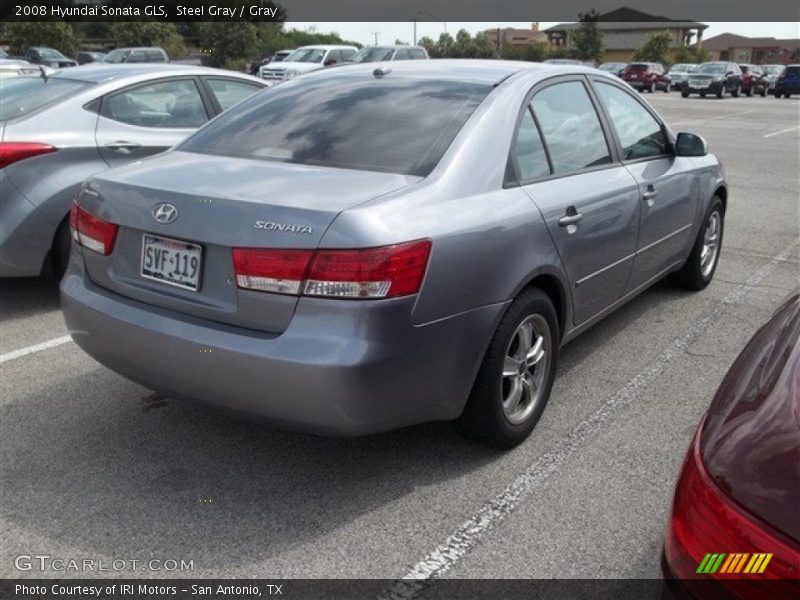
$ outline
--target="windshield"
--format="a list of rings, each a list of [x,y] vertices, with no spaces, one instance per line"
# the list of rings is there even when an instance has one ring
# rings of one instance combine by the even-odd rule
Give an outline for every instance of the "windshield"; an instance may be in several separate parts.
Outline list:
[[[714,74],[725,74],[727,70],[727,63],[705,63],[698,66],[694,71],[695,73]]]
[[[649,70],[650,66],[649,64],[645,63],[636,63],[630,65],[630,70],[632,71],[639,72],[643,72]]]
[[[669,72],[689,72],[693,70],[697,66],[696,64],[682,63],[673,65]]]
[[[103,58],[103,62],[110,63],[122,63],[125,59],[129,53],[129,51],[124,49],[118,49],[110,52]]]
[[[370,48],[364,48],[359,51],[352,57],[351,61],[355,63],[364,63],[384,61],[391,60],[394,50],[393,48],[388,48],[372,47]]]
[[[39,55],[44,58],[55,58],[53,59],[61,58],[65,58],[61,53],[53,49],[47,48],[39,49]]]
[[[86,82],[69,79],[50,78],[46,81],[40,77],[22,77],[3,82],[3,92],[0,96],[0,121],[9,120],[23,116],[45,106],[58,101],[92,84]]]
[[[326,51],[321,49],[305,48],[307,49],[301,48],[294,51],[285,58],[284,61],[291,62],[321,63]]]
[[[781,72],[785,75],[796,75],[800,74],[800,66],[787,66],[783,72]]]
[[[611,72],[615,72],[625,67],[625,63],[603,63],[598,68],[602,70]]]
[[[265,94],[256,95],[225,112],[177,148],[182,151],[251,159],[425,176],[434,168],[458,132],[479,104],[494,89],[491,85],[463,82],[398,78],[393,81],[351,75],[332,78],[301,78],[284,83]]]

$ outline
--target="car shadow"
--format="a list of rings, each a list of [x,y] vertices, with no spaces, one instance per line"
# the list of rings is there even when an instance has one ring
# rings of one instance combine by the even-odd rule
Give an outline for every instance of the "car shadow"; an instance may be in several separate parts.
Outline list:
[[[60,305],[58,287],[58,283],[51,277],[44,276],[35,278],[8,278],[0,280],[0,323],[18,318],[30,316],[40,312],[58,309]]]

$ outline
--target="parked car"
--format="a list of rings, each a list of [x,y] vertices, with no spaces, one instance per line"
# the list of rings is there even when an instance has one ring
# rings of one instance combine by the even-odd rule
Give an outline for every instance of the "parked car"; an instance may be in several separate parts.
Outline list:
[[[456,419],[465,434],[506,448],[522,441],[536,425],[550,394],[560,346],[669,273],[682,286],[698,291],[711,282],[721,247],[727,188],[720,164],[697,135],[673,135],[655,111],[618,78],[590,68],[509,61],[397,61],[386,71],[368,64],[323,70],[283,83],[232,108],[165,155],[92,176],[78,195],[71,216],[76,243],[61,289],[66,323],[79,346],[113,370],[173,397],[198,400],[265,417],[285,427],[338,435],[365,434],[427,421]]]
[[[792,94],[796,94],[800,93],[800,64],[794,65],[787,65],[778,77],[776,81],[775,90],[775,95],[778,99],[782,95],[788,99]]]
[[[168,63],[170,59],[168,55],[164,49],[157,47],[137,47],[133,48],[118,48],[111,51],[104,57],[103,62],[115,64],[128,63]]]
[[[768,87],[768,83],[766,78],[761,70],[758,66],[749,64],[740,64],[739,66],[742,72],[742,90],[747,96],[751,97],[756,93],[762,96],[766,96]]]
[[[24,59],[31,63],[42,65],[57,69],[62,68],[76,66],[79,64],[75,61],[66,57],[60,52],[54,49],[45,47],[31,47],[25,52]]]
[[[281,50],[270,56],[266,57],[260,61],[254,61],[251,65],[251,75],[258,76],[260,68],[265,65],[272,63],[282,62],[293,50]]]
[[[302,74],[318,70],[328,66],[339,65],[345,63],[355,55],[358,49],[352,46],[326,45],[300,47],[287,56],[283,61],[277,64],[269,64],[262,67],[259,72],[261,78],[273,83],[283,81]]]
[[[664,575],[662,598],[793,598],[797,596],[798,569],[800,565],[800,472],[800,385],[800,294],[794,293],[753,337],[729,370],[718,390],[693,439],[679,475],[667,529],[662,564]]]
[[[659,63],[640,62],[629,64],[624,70],[622,78],[628,84],[635,89],[652,93],[659,89],[665,92],[669,92],[671,82],[671,78],[665,74],[664,67]]]
[[[428,59],[429,57],[426,50],[420,46],[399,45],[395,46],[376,46],[366,47],[361,49],[349,59],[349,62],[356,63],[363,63],[387,61],[410,60]]]
[[[95,62],[102,62],[107,54],[102,52],[88,51],[81,51],[76,55],[77,62],[81,65],[90,63]]]
[[[262,81],[247,75],[212,69],[163,65],[113,65],[97,63],[51,73],[50,78],[24,77],[4,82],[0,102],[0,130],[3,134],[0,144],[0,211],[0,276],[35,276],[52,265],[57,273],[64,270],[69,252],[69,231],[67,219],[72,199],[81,182],[88,176],[162,151],[179,142],[222,110],[265,87]]]
[[[715,94],[719,99],[729,93],[735,97],[739,96],[742,89],[742,73],[738,64],[731,62],[717,61],[703,63],[697,66],[689,75],[681,91],[681,95],[685,98],[696,93],[703,97],[709,94]]]
[[[775,89],[775,85],[780,74],[782,73],[785,66],[781,64],[774,64],[770,65],[758,65],[764,74],[768,83],[767,94],[774,94]]]
[[[32,64],[27,61],[8,58],[0,58],[0,78],[15,77],[26,75],[40,75],[44,68],[46,74],[53,70],[46,67]]]
[[[628,65],[628,63],[618,62],[606,62],[599,65],[599,69],[613,74],[621,78],[623,76],[625,69]]]
[[[584,66],[582,61],[573,59],[556,58],[554,59],[548,59],[542,62],[544,64],[565,66],[567,65],[578,66]]]
[[[667,73],[671,80],[671,88],[673,89],[680,90],[687,79],[689,74],[697,67],[697,64],[689,63],[679,63],[672,66]]]

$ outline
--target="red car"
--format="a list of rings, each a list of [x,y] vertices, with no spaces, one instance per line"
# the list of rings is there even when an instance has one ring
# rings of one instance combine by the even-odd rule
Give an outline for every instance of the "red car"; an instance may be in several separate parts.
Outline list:
[[[763,97],[767,95],[768,83],[766,77],[762,71],[758,66],[749,64],[740,64],[742,75],[742,92],[751,97],[756,93]]]
[[[661,598],[730,598],[779,600],[800,597],[800,292],[795,292],[754,336],[736,360],[724,379],[693,440],[679,476],[667,530],[662,565],[664,573]]]
[[[664,66],[659,63],[638,62],[629,64],[625,69],[622,76],[623,80],[636,89],[642,91],[655,92],[658,88],[665,92],[669,92],[671,82],[671,78],[665,74]]]

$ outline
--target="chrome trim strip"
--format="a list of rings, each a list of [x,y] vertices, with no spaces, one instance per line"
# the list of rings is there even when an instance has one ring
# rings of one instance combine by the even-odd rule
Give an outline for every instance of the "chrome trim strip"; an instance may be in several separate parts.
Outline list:
[[[576,281],[575,285],[576,287],[594,277],[631,259],[635,257],[636,253],[633,253],[618,260],[604,267],[599,270],[588,275]]]
[[[687,225],[650,244],[636,251],[636,256],[667,240],[675,236],[689,228],[692,227],[692,223]]]

